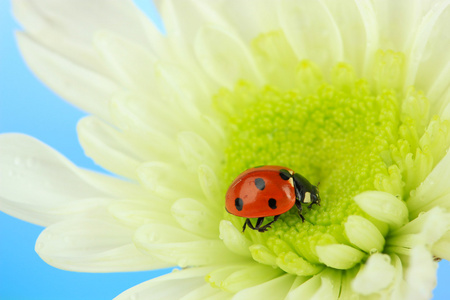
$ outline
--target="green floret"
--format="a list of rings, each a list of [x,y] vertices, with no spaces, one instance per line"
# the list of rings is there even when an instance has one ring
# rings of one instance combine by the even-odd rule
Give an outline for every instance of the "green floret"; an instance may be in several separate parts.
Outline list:
[[[317,73],[318,68],[309,61],[301,61],[298,66],[296,76],[309,83],[307,90],[302,86],[288,90],[280,90],[270,85],[260,88],[244,81],[239,82],[233,90],[222,89],[215,97],[216,108],[223,114],[227,124],[228,145],[226,149],[223,169],[224,191],[237,175],[248,168],[260,165],[280,165],[288,167],[301,174],[315,185],[319,185],[321,205],[303,209],[305,222],[301,221],[295,208],[280,217],[266,233],[260,233],[249,230],[244,234],[257,246],[252,254],[264,263],[278,266],[287,272],[302,275],[315,274],[322,269],[315,247],[336,244],[351,245],[345,233],[344,225],[349,215],[360,215],[372,221],[384,236],[388,233],[387,227],[363,213],[353,199],[359,193],[370,190],[387,191],[400,199],[407,200],[409,194],[444,154],[444,145],[449,143],[449,125],[438,118],[433,118],[428,128],[428,100],[421,94],[411,89],[404,97],[392,83],[379,82],[373,89],[366,80],[357,79],[349,65],[340,62],[331,73],[332,83],[325,83]],[[380,64],[397,67],[397,63],[403,61],[393,53],[394,59],[388,60],[389,53],[380,57]],[[237,228],[241,228],[245,219],[225,213],[225,218],[231,221]],[[394,72],[393,77],[398,78],[399,74]]]

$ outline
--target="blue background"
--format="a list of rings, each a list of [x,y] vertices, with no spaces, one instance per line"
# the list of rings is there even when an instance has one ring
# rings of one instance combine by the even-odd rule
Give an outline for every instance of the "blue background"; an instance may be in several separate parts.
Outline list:
[[[77,139],[75,125],[85,114],[59,98],[36,79],[23,63],[14,40],[13,31],[21,28],[13,21],[9,1],[0,0],[0,132],[21,132],[35,137],[61,152],[77,165],[83,167],[101,171],[89,158],[85,157]],[[145,272],[98,274],[67,272],[51,267],[42,261],[34,251],[35,240],[43,228],[18,220],[0,212],[0,299],[111,299],[123,291],[141,282],[168,272],[170,270],[162,270]],[[439,264],[438,277],[439,282],[434,299],[450,299],[450,262],[443,261]],[[151,16],[155,19],[155,12],[150,0],[135,1]]]

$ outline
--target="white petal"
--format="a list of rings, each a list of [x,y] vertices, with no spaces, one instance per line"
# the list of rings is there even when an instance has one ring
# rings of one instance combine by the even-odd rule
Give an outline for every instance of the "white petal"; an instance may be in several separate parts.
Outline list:
[[[164,261],[181,266],[181,267],[207,265],[217,263],[240,261],[242,258],[234,254],[227,249],[221,240],[217,239],[205,239],[199,236],[189,232],[169,225],[157,224],[148,224],[141,227],[136,231],[134,241],[139,248]]]
[[[209,1],[209,2],[193,0],[184,1],[180,3],[176,1],[168,0],[161,1],[155,0],[156,4],[164,21],[165,26],[173,55],[176,56],[178,61],[182,62],[183,67],[192,71],[192,77],[197,77],[197,82],[201,82],[205,84],[207,89],[215,92],[221,83],[215,83],[213,79],[205,73],[203,69],[195,58],[194,48],[192,42],[198,34],[201,28],[207,24],[213,24],[226,31],[230,31],[230,28],[224,18],[223,9],[224,4],[220,1]]]
[[[354,299],[358,299],[358,295],[354,292],[351,286],[354,279],[356,275],[359,270],[359,266],[357,267],[343,272],[342,277],[342,281],[340,295],[339,300]]]
[[[406,282],[404,278],[405,269],[407,269],[406,265],[407,261],[406,262],[402,261],[398,255],[396,254],[392,254],[390,255],[395,271],[394,278],[394,282],[392,287],[391,298],[394,299],[403,299],[407,293],[407,287],[408,289]]]
[[[141,160],[131,148],[132,147],[119,132],[105,123],[94,117],[84,117],[78,124],[77,129],[80,142],[87,156],[91,157],[96,163],[108,170],[116,174],[133,179],[137,179],[137,175],[136,170],[139,165]]]
[[[276,263],[281,269],[290,274],[295,274],[299,276],[307,276],[314,275],[320,272],[324,268],[324,264],[317,264],[309,262],[308,260],[300,256],[296,253],[292,251],[286,251],[278,254],[276,259]]]
[[[316,275],[311,278],[305,277],[300,279],[298,283],[294,283],[293,287],[286,298],[286,300],[303,299],[319,300],[324,299],[338,299],[341,290],[342,272],[328,268]]]
[[[449,231],[450,227],[450,214],[446,213],[441,207],[436,207],[431,210],[421,215],[404,226],[396,230],[391,233],[386,245],[388,247],[394,246],[397,247],[402,247],[406,249],[411,249],[419,245],[425,245],[431,247]]]
[[[40,225],[45,226],[75,217],[88,217],[100,213],[104,213],[105,209],[113,200],[106,198],[86,198],[64,202],[49,204],[44,204],[40,203],[34,199],[35,203],[17,202],[16,199],[11,200],[0,197],[1,211],[23,220]],[[50,200],[50,197],[46,197],[45,200]]]
[[[410,61],[409,67],[406,73],[405,84],[405,88],[413,85],[417,86],[421,89],[427,90],[431,82],[432,83],[438,73],[435,71],[441,69],[443,62],[448,61],[448,52],[445,50],[450,40],[445,35],[448,25],[449,1],[436,1],[427,14],[422,19],[416,35],[412,42],[409,61]],[[443,55],[447,55],[446,59]]]
[[[178,199],[172,206],[171,209],[172,214],[178,222],[182,228],[199,235],[208,238],[217,238],[219,235],[219,227],[220,215],[215,214],[206,206],[199,201],[188,198]]]
[[[450,150],[436,166],[418,188],[411,193],[410,199],[408,199],[407,204],[412,216],[416,216],[422,211],[426,211],[438,205],[446,208],[450,208],[450,186],[445,178],[450,178]]]
[[[374,250],[378,251],[382,250],[385,242],[384,238],[376,226],[368,220],[360,216],[353,215],[348,217],[348,219],[344,226],[345,226],[345,232],[350,242],[362,250],[369,253]]]
[[[316,275],[318,276],[314,276],[310,279],[301,284],[290,291],[286,298],[286,300],[307,299],[311,299],[320,288],[321,286],[321,275]]]
[[[141,46],[119,36],[114,32],[101,31],[96,33],[94,43],[104,61],[108,69],[108,73],[110,73],[116,81],[126,88],[136,90],[143,94],[151,94],[152,90],[149,88],[148,81],[152,81],[153,73],[153,66],[157,59],[147,50]]]
[[[284,299],[291,287],[296,277],[296,276],[288,274],[284,275],[276,278],[259,285],[249,288],[243,290],[235,294],[235,296],[231,299],[235,300],[260,299]]]
[[[178,43],[183,43],[186,47],[192,41],[200,28],[207,23],[214,23],[220,26],[224,29],[230,29],[229,25],[225,22],[222,10],[224,3],[220,1],[214,1],[206,2],[195,0],[187,0],[182,2],[171,0],[156,0],[155,3],[159,11],[164,22],[165,28],[169,37],[176,37]]]
[[[316,246],[316,250],[320,261],[326,265],[332,268],[339,269],[350,269],[358,263],[365,257],[365,253],[350,246],[342,244],[331,244],[333,245],[320,246]]]
[[[174,162],[178,159],[178,153],[174,136],[179,130],[181,126],[181,120],[185,120],[179,115],[175,114],[175,111],[163,103],[160,103],[154,99],[143,98],[131,93],[121,93],[115,95],[110,103],[110,111],[113,124],[120,129],[122,136],[126,137],[128,144],[132,144],[133,151],[139,157],[145,160],[165,159]],[[173,119],[178,118],[178,123]]]
[[[216,196],[221,195],[220,183],[217,177],[216,173],[210,166],[206,165],[200,165],[198,168],[198,176],[200,185],[208,203],[208,205],[218,213],[223,213],[223,205],[222,201],[218,200]]]
[[[400,0],[394,1],[385,0],[381,1],[372,1],[376,14],[378,26],[378,30],[380,35],[380,49],[391,49],[395,51],[406,51],[415,35],[421,19],[423,15],[421,10],[426,11],[427,1],[415,0],[416,1],[406,0]]]
[[[277,267],[277,256],[270,250],[265,246],[260,244],[254,244],[249,247],[249,249],[253,259],[258,262],[264,264],[269,265],[275,267],[273,268]]]
[[[391,259],[387,254],[376,253],[371,255],[356,276],[352,283],[353,290],[363,295],[367,295],[378,292],[385,288],[391,284],[394,278],[395,272],[395,268],[391,263]]]
[[[44,230],[39,237],[36,243],[36,251],[44,261],[53,266],[61,269],[84,272],[115,272],[145,270],[169,267],[171,264],[164,263],[149,255],[144,254],[136,249],[132,242],[133,231],[114,222],[100,219],[83,218],[79,219],[60,222],[49,227]]]
[[[230,221],[222,220],[220,224],[220,237],[229,250],[237,254],[250,257],[249,247],[252,245],[251,241],[246,238],[244,234],[237,230]]]
[[[217,288],[211,287],[211,285],[207,283],[206,283],[201,286],[181,297],[180,300],[188,300],[209,299],[214,300],[227,299],[231,299],[232,295],[231,293],[228,293],[222,290]]]
[[[13,5],[14,15],[28,33],[32,35],[34,39],[59,53],[65,53],[72,60],[86,63],[85,67],[92,67],[96,69],[97,63],[92,46],[92,38],[95,32],[100,29],[112,31],[143,45],[149,45],[148,35],[149,27],[153,27],[146,16],[129,0],[113,2],[107,0],[87,1],[72,1],[65,3],[49,0],[34,0],[30,1],[14,0]]]
[[[195,132],[190,132],[186,131],[178,134],[178,140],[180,155],[188,170],[195,172],[197,171],[200,165],[207,165],[215,167],[219,161],[217,155],[209,143]]]
[[[214,269],[210,267],[205,267],[203,268],[191,268],[179,271],[180,270],[175,270],[171,273],[148,281],[140,284],[124,292],[114,299],[116,300],[125,300],[154,299],[177,300],[189,293],[205,285],[205,276]]]
[[[379,47],[379,30],[372,1],[361,1],[347,0],[336,2],[332,1],[324,1],[336,24],[342,40],[343,48],[343,61],[348,62],[352,65],[358,75],[363,76],[367,76],[375,52]]]
[[[179,167],[172,165],[174,164],[160,161],[152,161],[140,165],[137,170],[139,178],[143,185],[153,192],[166,200],[174,200],[187,197],[202,198],[202,196],[198,181],[195,175],[181,166]],[[168,207],[172,203],[167,203]]]
[[[429,251],[422,245],[411,250],[411,255],[409,265],[409,267],[406,272],[406,279],[408,288],[407,291],[406,299],[417,300],[432,299],[432,292],[437,283],[436,272],[438,264],[433,259],[433,257]]]
[[[88,112],[99,116],[104,119],[109,120],[108,103],[110,96],[119,89],[118,85],[110,78],[94,70],[81,66],[38,43],[27,35],[22,33],[17,33],[17,40],[23,56],[28,65],[43,82],[63,98],[80,108]]]
[[[279,3],[278,10],[281,25],[291,45],[299,60],[306,59],[310,59],[324,70],[328,70],[330,66],[334,65],[339,61],[343,61],[343,46],[342,41],[338,27],[328,9],[321,1],[306,1],[300,2],[296,1],[286,0]]]
[[[213,271],[206,276],[206,280],[213,286],[234,293],[238,292],[244,289],[258,285],[278,277],[284,273],[282,270],[273,268],[269,266],[265,266],[250,260],[248,262],[241,264],[234,264],[232,265],[228,264]]]
[[[279,22],[277,14],[275,13],[278,0],[272,0],[260,1],[257,6],[251,1],[229,0],[227,1],[222,1],[224,6],[222,10],[226,16],[236,32],[238,32],[245,42],[249,42],[262,33],[279,30]]]
[[[450,65],[450,54],[448,50],[450,46],[450,37],[447,33],[450,26],[450,1],[445,1],[436,2],[432,15],[436,15],[438,19],[434,22],[433,17],[430,16],[426,22],[430,22],[433,27],[427,40],[421,39],[420,35],[416,42],[425,44],[415,80],[415,85],[425,90],[430,100],[432,114],[438,113],[448,102],[448,98],[440,98],[449,85]]]
[[[449,230],[434,244],[432,248],[432,252],[436,257],[446,259],[444,260],[450,261],[450,230]]]
[[[255,63],[247,47],[235,36],[231,32],[222,30],[216,27],[209,26],[203,28],[199,32],[195,39],[194,46],[196,57],[207,74],[217,81],[220,86],[224,86],[232,89],[239,79],[244,79],[256,83],[261,81],[259,74],[256,70]]]
[[[131,1],[120,1],[112,3],[108,0],[90,1],[71,1],[64,3],[49,0],[37,1],[24,1],[18,0],[13,2],[14,14],[25,29],[27,37],[25,41],[24,34],[20,34],[19,45],[27,61],[36,74],[55,91],[67,100],[79,107],[108,120],[107,101],[111,94],[117,87],[108,73],[105,63],[98,56],[92,44],[94,34],[99,30],[105,30],[113,32],[145,47],[151,48],[162,57],[166,57],[167,52],[161,39],[161,35],[155,27],[142,12],[137,9]]]
[[[65,218],[72,213],[86,213],[104,206],[109,203],[108,196],[118,197],[124,194],[137,195],[141,192],[130,184],[110,177],[79,169],[59,153],[35,139],[24,135],[16,134],[5,134],[0,136],[0,186],[0,193],[2,200],[2,210],[12,215],[40,225],[47,225]],[[100,198],[95,200],[82,200],[88,198]]]
[[[137,228],[145,224],[152,223],[171,224],[175,221],[170,214],[169,207],[164,200],[159,199],[155,197],[147,197],[146,199],[138,200],[122,200],[116,201],[108,206],[108,212],[115,218],[126,226]]]
[[[321,286],[311,299],[312,300],[333,299],[338,299],[339,294],[341,287],[341,272],[338,272],[339,275],[334,278],[325,277],[325,276],[321,277]]]
[[[357,195],[354,198],[355,201],[362,210],[369,215],[381,221],[385,222],[394,228],[397,228],[407,223],[408,219],[408,210],[404,202],[391,194],[386,192],[374,191],[368,191]]]

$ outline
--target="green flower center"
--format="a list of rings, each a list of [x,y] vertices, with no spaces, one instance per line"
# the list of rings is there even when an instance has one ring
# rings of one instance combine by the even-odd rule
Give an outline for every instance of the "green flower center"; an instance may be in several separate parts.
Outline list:
[[[401,55],[390,52],[380,52],[375,62],[374,81],[357,79],[350,65],[340,63],[331,70],[331,80],[327,82],[316,66],[310,61],[299,62],[296,71],[296,87],[284,90],[270,84],[262,88],[245,81],[238,82],[233,90],[223,89],[215,96],[216,106],[226,119],[228,144],[223,167],[224,193],[235,177],[248,168],[260,165],[279,165],[288,167],[301,174],[314,185],[319,185],[321,204],[310,209],[304,206],[305,223],[301,221],[295,207],[280,217],[267,232],[262,233],[247,229],[245,235],[254,244],[250,248],[253,258],[261,263],[279,267],[289,273],[300,275],[314,275],[324,267],[317,254],[316,247],[333,244],[343,244],[352,246],[345,234],[344,225],[349,215],[360,215],[372,221],[384,236],[389,232],[387,225],[372,219],[361,211],[353,199],[355,195],[368,190],[386,191],[406,201],[411,191],[415,189],[444,154],[449,141],[449,124],[435,117],[430,121],[428,114],[428,101],[422,94],[411,89],[404,96],[395,85],[401,78],[403,60]],[[225,213],[225,217],[240,231],[245,219]]]

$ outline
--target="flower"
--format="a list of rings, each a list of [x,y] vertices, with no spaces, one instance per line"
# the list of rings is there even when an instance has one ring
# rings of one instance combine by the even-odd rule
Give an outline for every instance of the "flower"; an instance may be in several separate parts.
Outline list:
[[[25,29],[17,38],[26,62],[45,83],[70,102],[92,114],[78,124],[79,139],[87,155],[117,177],[108,176],[77,168],[49,147],[29,137],[11,134],[2,136],[2,201],[2,210],[28,221],[47,226],[36,242],[36,250],[47,263],[63,269],[92,272],[145,270],[178,265],[182,270],[143,283],[121,294],[118,299],[138,297],[197,299],[201,298],[234,299],[349,299],[353,297],[429,299],[435,284],[436,259],[450,259],[450,190],[447,184],[450,174],[450,84],[448,43],[449,1],[388,2],[347,1],[338,3],[321,1],[267,1],[256,4],[250,1],[157,1],[167,34],[163,36],[130,2],[78,1],[60,6],[50,3],[41,11],[37,1],[15,1],[15,12]],[[241,231],[244,219],[230,215],[224,209],[224,194],[231,180],[246,168],[263,164],[287,165],[315,183],[320,182],[321,206],[304,210],[304,223],[293,210],[283,215],[268,232]],[[100,11],[114,19],[87,13],[85,22],[70,18],[78,9]]]

